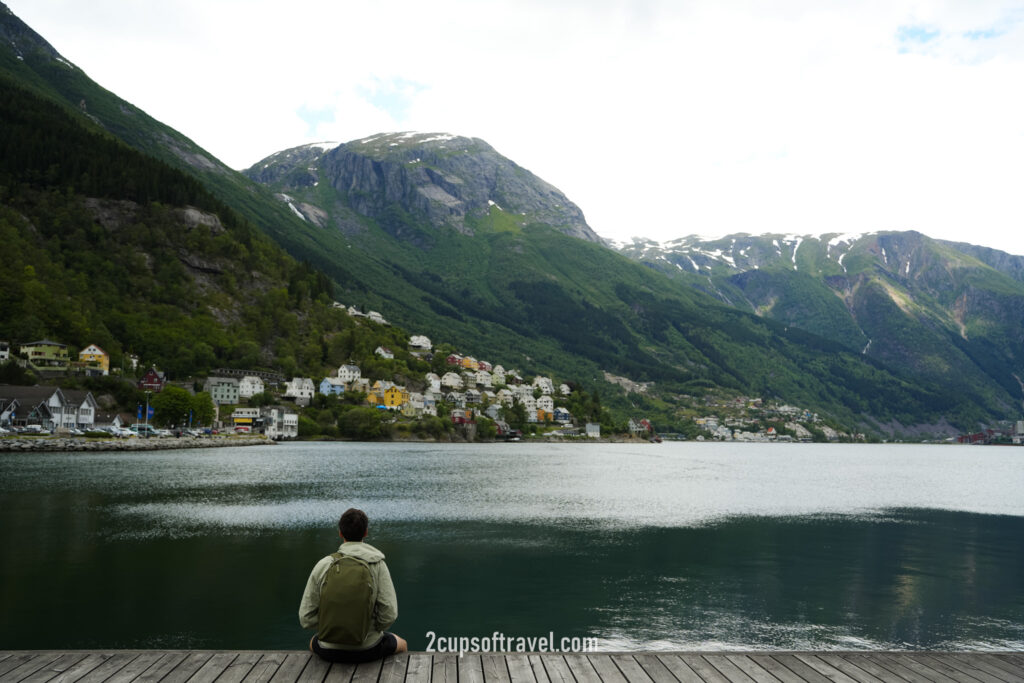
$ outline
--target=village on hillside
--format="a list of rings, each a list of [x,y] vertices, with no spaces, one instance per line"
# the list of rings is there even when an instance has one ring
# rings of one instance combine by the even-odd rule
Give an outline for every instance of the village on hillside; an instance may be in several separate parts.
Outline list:
[[[323,377],[287,377],[267,369],[218,368],[203,378],[169,378],[157,366],[141,367],[137,357],[125,353],[121,368],[111,368],[109,354],[93,343],[73,354],[66,344],[48,339],[20,344],[13,355],[11,342],[0,341],[0,367],[12,364],[52,383],[32,386],[0,384],[0,432],[84,434],[104,431],[116,436],[206,434],[260,434],[272,439],[317,438],[457,438],[467,440],[514,440],[527,436],[554,438],[599,438],[605,436],[650,439],[684,439],[755,442],[864,441],[865,435],[847,433],[829,426],[812,411],[755,397],[677,397],[688,404],[693,427],[686,435],[659,430],[643,414],[616,425],[592,398],[586,399],[571,381],[560,381],[544,375],[525,376],[519,370],[444,348],[440,352],[426,335],[412,334],[401,349],[378,344],[370,358],[352,359]],[[113,377],[135,381],[136,411],[117,409],[108,396],[97,396],[87,389],[60,387],[62,377]],[[365,376],[365,365],[394,359],[397,355],[424,362],[432,370],[398,381]],[[382,314],[334,303],[360,325],[390,327]],[[649,386],[605,373],[606,380],[640,396]],[[1024,442],[1024,428],[1004,436],[1016,443]],[[170,388],[181,395],[175,400],[160,396]]]

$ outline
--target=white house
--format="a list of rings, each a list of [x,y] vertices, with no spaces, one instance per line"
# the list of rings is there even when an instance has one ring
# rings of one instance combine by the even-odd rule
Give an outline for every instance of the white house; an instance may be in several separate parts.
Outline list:
[[[409,344],[410,350],[416,352],[429,352],[432,348],[432,344],[430,339],[423,335],[414,335],[410,337]]]
[[[383,325],[387,325],[389,324],[383,317],[379,312],[370,310],[367,314],[367,317],[372,321]]]
[[[358,366],[351,364],[345,364],[340,366],[337,373],[337,378],[343,383],[347,384],[361,378],[361,371]]]
[[[554,403],[553,398],[549,395],[543,395],[536,399],[536,408],[548,412],[554,412]]]
[[[251,375],[246,375],[238,381],[238,394],[239,398],[249,399],[258,394],[264,393],[265,387],[263,380],[257,376]]]
[[[283,398],[294,400],[298,404],[307,405],[317,391],[312,379],[308,378],[295,377],[290,381],[286,383],[286,390]]]
[[[492,384],[496,386],[506,384],[506,377],[504,368],[500,365],[496,365],[491,371],[492,379]]]
[[[549,395],[554,393],[554,388],[552,380],[550,378],[537,375],[532,382],[533,387],[540,388],[543,394]]]
[[[514,395],[512,391],[506,388],[503,388],[497,392],[496,397],[501,404],[507,407],[511,407],[514,403]]]
[[[298,437],[298,414],[293,412],[289,412],[282,408],[278,407],[263,407],[262,414],[264,418],[264,427],[265,433],[269,438],[277,440],[287,438],[292,439]]]
[[[527,415],[535,415],[537,410],[537,400],[532,395],[528,395],[530,396],[521,397],[519,401],[522,404],[526,411]]]
[[[453,372],[446,372],[441,378],[441,386],[446,388],[455,389],[461,389],[463,385],[463,381],[459,375]]]
[[[66,405],[64,413],[64,427],[69,428],[73,427],[85,430],[93,429],[97,412],[99,407],[91,392],[80,390],[62,390],[66,400]]]
[[[567,396],[571,395],[572,391],[570,387],[567,384],[563,383],[559,385],[559,394],[563,396]]]
[[[475,382],[478,386],[487,387],[492,387],[492,377],[491,373],[485,370],[478,370],[475,374]]]
[[[4,363],[8,361],[10,357],[10,342],[6,341],[0,341],[0,363]]]
[[[394,355],[392,351],[388,348],[383,346],[378,346],[375,350],[375,354],[376,354],[386,359],[393,359]]]

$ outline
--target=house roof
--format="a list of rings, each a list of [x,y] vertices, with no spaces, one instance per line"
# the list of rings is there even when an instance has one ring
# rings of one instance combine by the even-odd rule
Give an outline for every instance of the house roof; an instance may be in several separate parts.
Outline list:
[[[0,385],[0,397],[8,399],[16,399],[22,404],[43,402],[48,400],[56,392],[64,393],[57,386],[43,386],[39,385],[31,386],[5,385]]]
[[[81,405],[87,401],[91,401],[94,406],[98,404],[90,391],[84,390],[62,390],[62,392],[69,403],[77,406]]]
[[[22,346],[35,346],[46,345],[62,347],[66,348],[68,346],[65,344],[61,344],[61,343],[49,340],[42,340],[38,341],[22,344]]]

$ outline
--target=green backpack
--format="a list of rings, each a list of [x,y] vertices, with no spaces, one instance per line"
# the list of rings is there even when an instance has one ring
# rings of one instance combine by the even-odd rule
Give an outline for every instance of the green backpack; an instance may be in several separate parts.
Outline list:
[[[372,574],[368,563],[360,559],[335,552],[321,587],[318,619],[319,627],[317,637],[319,641],[340,645],[361,646],[373,627],[373,616],[375,605],[375,594]]]

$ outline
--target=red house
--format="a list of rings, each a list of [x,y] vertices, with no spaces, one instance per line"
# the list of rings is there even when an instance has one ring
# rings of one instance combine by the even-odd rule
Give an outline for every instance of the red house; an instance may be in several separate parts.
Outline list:
[[[137,385],[140,390],[158,393],[163,389],[167,381],[163,372],[157,371],[155,367],[151,367],[139,381]]]

